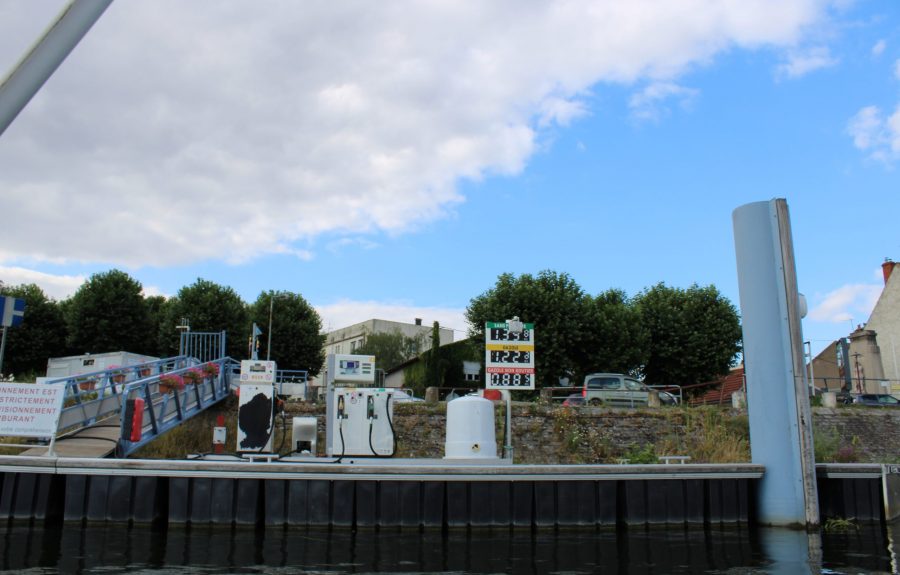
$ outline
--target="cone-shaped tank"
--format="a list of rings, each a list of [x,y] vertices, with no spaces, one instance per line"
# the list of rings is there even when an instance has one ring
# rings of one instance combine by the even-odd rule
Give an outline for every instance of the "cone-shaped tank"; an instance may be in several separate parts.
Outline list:
[[[494,417],[494,405],[492,401],[476,396],[465,396],[447,403],[445,458],[452,459],[496,458],[497,454]]]

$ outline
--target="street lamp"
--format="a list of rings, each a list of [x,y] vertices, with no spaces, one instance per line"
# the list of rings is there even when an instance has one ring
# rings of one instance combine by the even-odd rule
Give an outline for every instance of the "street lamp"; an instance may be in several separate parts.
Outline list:
[[[288,297],[288,294],[280,294],[276,295],[274,291],[270,298],[269,320],[268,323],[267,344],[266,361],[270,360],[271,341],[272,335],[272,329],[273,309],[274,301],[276,298],[282,299]]]

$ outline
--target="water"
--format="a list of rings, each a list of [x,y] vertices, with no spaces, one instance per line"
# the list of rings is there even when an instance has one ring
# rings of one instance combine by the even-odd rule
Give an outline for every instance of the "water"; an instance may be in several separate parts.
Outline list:
[[[814,536],[786,530],[753,528],[653,530],[633,529],[614,531],[578,530],[477,530],[422,533],[408,530],[350,531],[324,529],[180,528],[157,529],[110,525],[84,527],[67,525],[63,528],[33,528],[26,524],[11,524],[1,529],[0,573],[152,573],[156,574],[281,573],[327,574],[352,573],[441,573],[457,575],[481,573],[549,574],[626,573],[706,573],[739,574],[764,573],[898,573],[897,543],[900,539],[900,524],[889,527],[865,526],[855,533]]]

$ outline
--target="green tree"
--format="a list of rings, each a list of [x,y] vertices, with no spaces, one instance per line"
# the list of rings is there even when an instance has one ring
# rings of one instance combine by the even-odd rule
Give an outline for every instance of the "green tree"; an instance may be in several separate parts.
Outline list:
[[[417,356],[420,352],[422,347],[422,336],[413,337],[403,334],[398,328],[391,332],[366,334],[363,345],[354,353],[375,356],[377,368],[387,371]]]
[[[623,373],[637,375],[646,361],[649,336],[642,323],[639,312],[622,290],[611,289],[594,297],[589,297],[587,343],[573,352],[583,371],[576,374],[578,382],[586,373],[597,372]]]
[[[591,363],[584,350],[589,348],[595,323],[592,319],[592,301],[569,275],[546,270],[535,276],[524,274],[518,277],[508,273],[500,275],[493,288],[471,300],[466,312],[466,317],[471,327],[469,334],[475,340],[484,342],[484,324],[489,321],[502,321],[517,316],[524,322],[533,323],[535,327],[535,366],[538,385],[557,386],[560,377],[568,377],[591,369]]]
[[[199,277],[194,284],[181,288],[176,296],[169,301],[166,307],[165,321],[160,324],[161,341],[164,347],[163,355],[177,355],[180,337],[176,326],[181,325],[182,318],[189,320],[191,330],[197,332],[226,332],[226,355],[236,359],[247,358],[247,338],[250,331],[249,308],[232,288],[219,285]]]
[[[41,375],[45,374],[48,358],[66,356],[66,323],[58,304],[46,296],[39,286],[32,284],[24,284],[19,286],[0,287],[0,294],[25,300],[26,306],[23,323],[16,327],[8,329],[6,347],[4,353],[3,372],[20,376],[27,374]]]
[[[706,382],[726,373],[733,366],[740,351],[742,334],[737,309],[714,286],[700,287],[695,284],[688,289],[672,288],[660,283],[636,295],[634,302],[649,339],[648,352],[643,372],[647,381],[654,384],[673,384],[686,385]]]
[[[124,272],[115,269],[107,272],[95,274],[79,288],[65,306],[69,345],[75,353],[101,353],[115,351],[125,351],[137,353],[151,353],[153,349],[148,349],[149,317],[143,297],[141,284]]]
[[[251,307],[250,314],[251,318],[263,331],[260,353],[264,358],[267,351],[265,347],[270,337],[264,332],[268,329],[270,310],[272,320],[271,351],[268,355],[282,369],[294,369],[307,370],[310,376],[315,376],[320,372],[325,360],[324,345],[326,337],[322,333],[322,321],[316,310],[298,293],[267,291],[261,293]]]
[[[449,361],[443,352],[444,351],[440,344],[440,327],[439,322],[434,321],[431,337],[431,348],[424,354],[425,376],[424,387],[443,387],[445,380],[446,373],[449,367]]]
[[[145,297],[145,304],[147,309],[148,319],[148,327],[146,348],[149,350],[148,354],[162,357],[167,357],[166,348],[160,340],[161,327],[165,321],[168,302],[164,296],[158,295]]]

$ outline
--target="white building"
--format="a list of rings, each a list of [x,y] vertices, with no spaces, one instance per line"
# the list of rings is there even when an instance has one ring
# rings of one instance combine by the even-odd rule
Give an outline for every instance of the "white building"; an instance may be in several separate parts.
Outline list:
[[[364,344],[366,335],[385,333],[393,333],[397,331],[408,337],[420,337],[422,345],[420,352],[428,351],[431,347],[431,339],[432,325],[422,325],[422,320],[417,318],[413,324],[377,319],[372,319],[326,333],[325,354],[353,354]],[[440,344],[442,346],[453,342],[453,329],[439,328]]]
[[[900,270],[896,270],[899,265],[889,260],[882,265],[885,284],[881,294],[864,328],[875,332],[878,348],[880,352],[881,365],[884,378],[892,383],[895,390],[900,390],[900,355]]]

